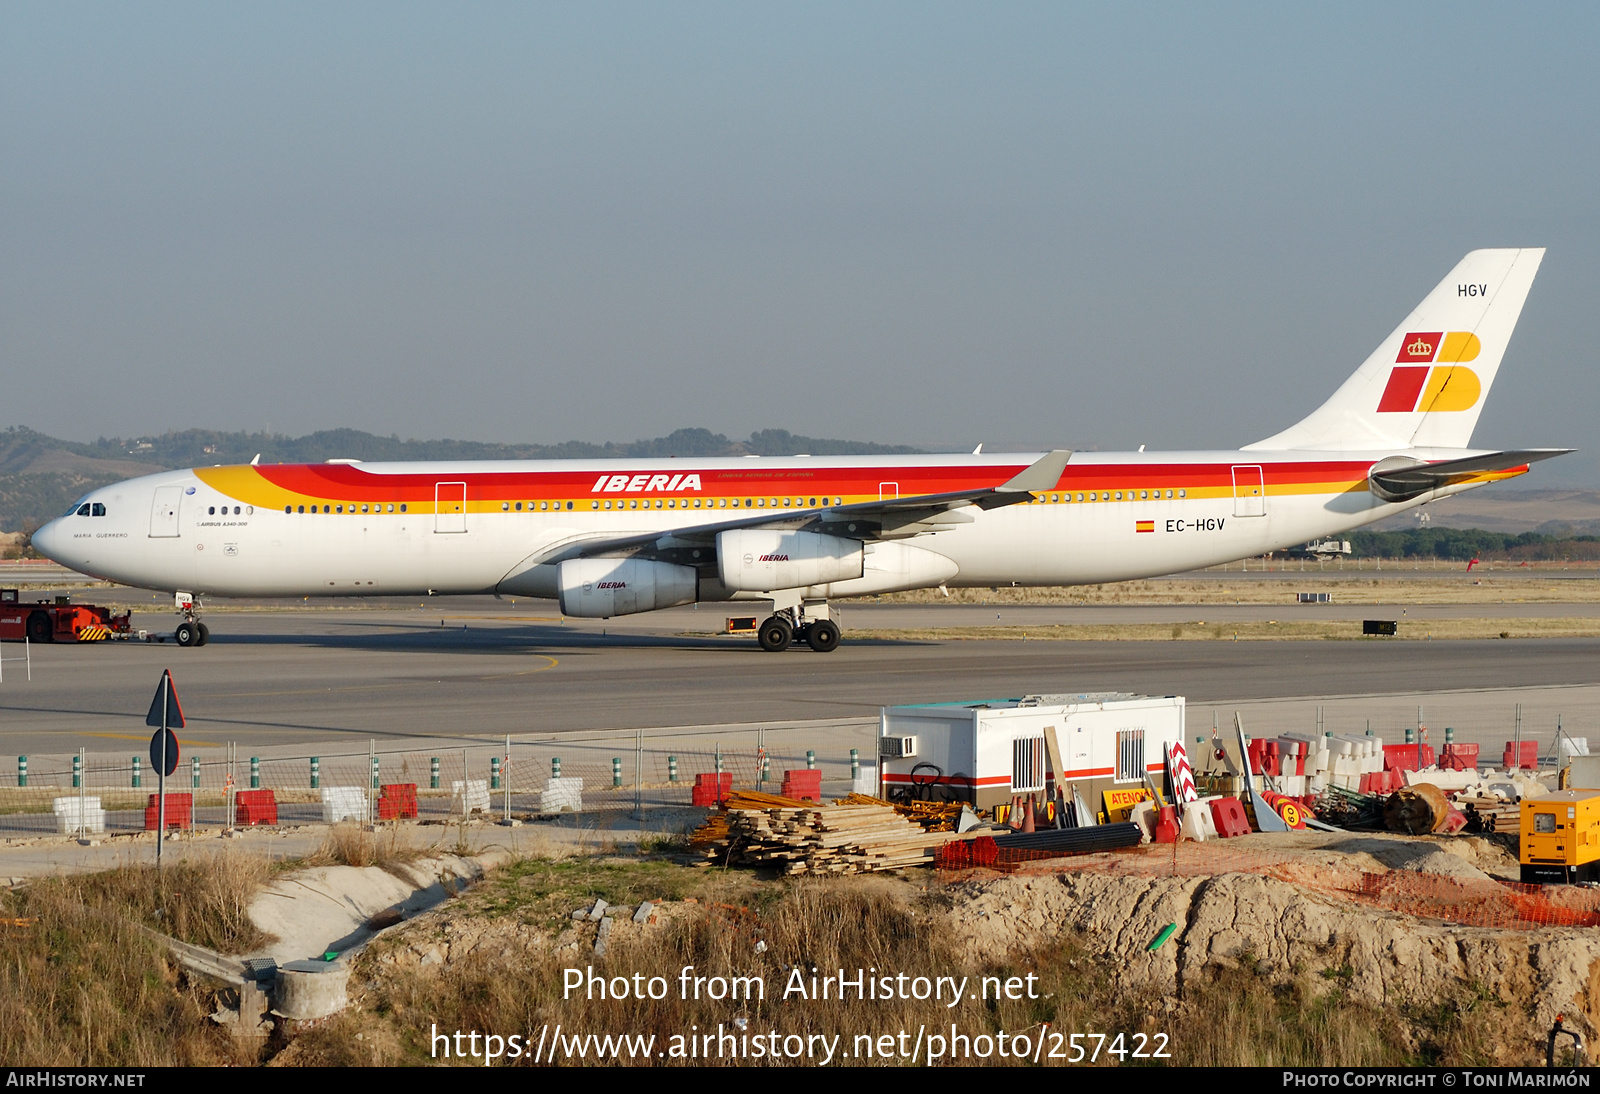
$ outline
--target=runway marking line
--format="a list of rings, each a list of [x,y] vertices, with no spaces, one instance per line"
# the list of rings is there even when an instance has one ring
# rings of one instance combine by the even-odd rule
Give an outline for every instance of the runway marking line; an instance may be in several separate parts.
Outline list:
[[[559,664],[559,659],[545,655],[530,655],[542,658],[549,661],[548,665],[538,668],[517,671],[512,673],[483,676],[477,679],[484,680],[501,679],[544,672],[555,667]]]
[[[149,739],[143,736],[111,733],[88,733],[84,735],[89,737],[144,741]],[[179,739],[179,745],[191,747],[222,747],[219,743],[194,740]]]

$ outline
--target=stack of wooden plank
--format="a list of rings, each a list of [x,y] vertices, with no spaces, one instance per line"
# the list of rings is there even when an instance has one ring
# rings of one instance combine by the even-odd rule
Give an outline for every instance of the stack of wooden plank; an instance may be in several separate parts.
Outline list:
[[[726,816],[728,834],[725,840],[691,838],[691,845],[708,860],[739,864],[780,866],[786,874],[839,874],[893,869],[930,863],[938,848],[956,836],[949,832],[928,832],[885,803],[839,804],[820,806],[761,795],[735,794],[729,801]]]

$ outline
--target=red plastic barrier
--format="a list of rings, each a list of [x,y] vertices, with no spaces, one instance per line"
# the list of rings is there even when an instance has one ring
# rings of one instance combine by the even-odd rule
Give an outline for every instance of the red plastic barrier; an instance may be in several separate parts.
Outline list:
[[[1209,803],[1212,813],[1215,827],[1219,836],[1226,838],[1250,834],[1251,829],[1242,805],[1236,797],[1222,797],[1213,800]]]
[[[785,770],[780,796],[801,800],[821,801],[821,771],[816,769]]]
[[[1476,744],[1451,743],[1444,746],[1438,762],[1441,769],[1461,771],[1476,770],[1479,762],[1480,746]]]
[[[1420,770],[1436,764],[1435,752],[1431,745],[1423,744],[1384,745],[1385,767],[1400,770]]]
[[[166,812],[165,819],[168,828],[192,829],[193,825],[192,820],[192,793],[172,793],[166,794]],[[159,803],[157,794],[150,794],[148,798],[145,814],[145,831],[155,831],[159,824]]]
[[[235,824],[242,826],[254,826],[260,824],[277,825],[278,817],[274,791],[267,789],[241,790],[236,793]]]
[[[731,792],[732,777],[731,773],[698,773],[695,778],[695,784],[692,791],[692,805],[707,807],[718,805],[725,801]]]
[[[378,804],[378,819],[415,819],[418,815],[416,784],[384,784],[381,788]]]
[[[1538,746],[1537,741],[1526,741],[1520,742],[1520,755],[1516,749],[1517,742],[1508,741],[1503,752],[1502,766],[1508,769],[1514,766],[1526,769],[1535,769],[1538,765]]]
[[[1159,817],[1155,830],[1154,841],[1158,843],[1177,843],[1179,836],[1179,826],[1176,815],[1176,806],[1162,805],[1159,811]]]

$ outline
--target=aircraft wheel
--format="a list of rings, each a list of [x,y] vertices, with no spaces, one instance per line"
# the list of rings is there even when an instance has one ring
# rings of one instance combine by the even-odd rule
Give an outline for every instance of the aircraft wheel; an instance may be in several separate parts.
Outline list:
[[[817,652],[825,653],[834,651],[839,646],[841,635],[838,627],[831,620],[815,620],[808,626],[805,639],[810,648]]]
[[[26,627],[27,636],[29,641],[35,643],[45,643],[53,641],[53,629],[50,617],[45,612],[35,612],[29,616]]]
[[[196,624],[198,631],[198,639],[195,645],[203,646],[208,644],[210,637],[210,631],[206,624],[200,622]]]
[[[174,640],[181,647],[191,647],[199,644],[200,636],[198,626],[194,623],[186,621],[179,624],[174,631]]]
[[[793,639],[793,628],[787,621],[776,615],[765,620],[758,631],[758,640],[762,649],[771,652],[779,652],[789,648]]]

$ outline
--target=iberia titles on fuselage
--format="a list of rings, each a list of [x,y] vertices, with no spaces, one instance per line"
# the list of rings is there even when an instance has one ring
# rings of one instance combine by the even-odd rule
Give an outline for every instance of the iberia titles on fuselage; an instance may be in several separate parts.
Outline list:
[[[834,598],[936,586],[1059,585],[1126,580],[1216,564],[1338,533],[1440,497],[1526,472],[1529,463],[1565,450],[1482,451],[1466,446],[1543,253],[1536,248],[1471,253],[1320,409],[1290,429],[1241,450],[1165,453],[1050,452],[1022,454],[374,464],[256,465],[188,469],[147,476],[95,491],[33,536],[39,550],[74,570],[122,583],[178,593],[181,604],[205,596],[493,594],[556,598],[570,616],[607,617],[701,601],[770,600],[773,612],[758,631],[763,647],[780,650],[796,639],[828,651],[840,640],[826,603]],[[186,645],[200,640],[191,606],[177,636]]]

